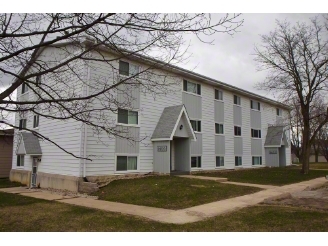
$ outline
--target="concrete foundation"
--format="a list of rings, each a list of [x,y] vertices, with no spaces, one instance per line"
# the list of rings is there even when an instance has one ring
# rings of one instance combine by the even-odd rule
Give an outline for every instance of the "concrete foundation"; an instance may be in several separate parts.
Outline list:
[[[146,173],[142,174],[133,174],[119,175],[115,175],[97,176],[88,176],[86,177],[89,182],[96,183],[100,187],[104,186],[115,180],[124,179],[132,179],[141,178],[149,176],[156,175],[153,173]]]
[[[75,192],[78,192],[79,188],[79,183],[81,178],[78,177],[65,175],[53,174],[38,172],[37,175],[37,186],[39,186],[42,188],[50,188],[63,190],[67,190]]]
[[[31,171],[25,170],[16,169],[12,169],[10,172],[10,181],[17,182],[19,182],[23,184],[23,185],[30,186],[31,180]]]

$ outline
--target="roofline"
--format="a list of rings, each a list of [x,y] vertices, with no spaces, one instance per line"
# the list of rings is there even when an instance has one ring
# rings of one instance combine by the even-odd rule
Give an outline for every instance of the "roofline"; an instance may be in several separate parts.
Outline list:
[[[162,69],[171,71],[173,70],[177,73],[190,78],[216,86],[221,87],[227,90],[259,100],[291,111],[292,107],[277,101],[259,95],[254,93],[223,82],[200,74],[171,64],[168,64],[162,61],[153,58],[138,54],[131,54],[131,51],[126,50],[122,48],[121,53],[128,53],[129,57],[138,60],[152,64],[157,64],[164,65],[164,69],[162,66]],[[78,43],[77,41],[69,41],[65,42],[54,43],[48,47],[60,47],[71,44]],[[102,45],[100,49],[114,54],[118,54],[118,52],[106,46]],[[93,40],[85,36],[84,39],[80,41],[80,44],[84,43],[85,44],[94,44]],[[28,70],[32,66],[26,66],[21,70],[20,76]],[[38,54],[39,55],[47,47],[43,47]]]

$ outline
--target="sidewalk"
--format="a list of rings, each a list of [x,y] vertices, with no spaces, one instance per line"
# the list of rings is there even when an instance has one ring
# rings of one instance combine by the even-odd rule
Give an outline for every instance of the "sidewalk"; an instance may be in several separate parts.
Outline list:
[[[27,191],[27,189],[23,187],[8,188],[0,189],[0,191],[49,200],[54,200],[63,203],[97,209],[113,212],[118,212],[131,215],[144,217],[152,220],[164,223],[184,224],[199,221],[226,213],[242,208],[255,205],[262,202],[266,199],[283,196],[289,193],[302,191],[307,188],[315,188],[322,185],[328,181],[324,177],[311,180],[279,187],[275,187],[260,191],[256,193],[219,201],[201,205],[179,210],[173,210],[158,208],[135,205],[112,202],[79,197],[75,198],[53,194],[43,191]]]

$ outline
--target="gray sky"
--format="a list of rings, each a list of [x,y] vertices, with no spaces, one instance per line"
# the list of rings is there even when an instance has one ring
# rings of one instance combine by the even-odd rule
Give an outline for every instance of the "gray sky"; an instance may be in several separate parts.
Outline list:
[[[275,98],[264,91],[257,91],[254,87],[255,83],[264,80],[266,73],[265,71],[258,72],[256,68],[256,63],[253,56],[255,44],[260,44],[260,34],[266,34],[275,29],[276,25],[276,19],[281,21],[286,20],[292,23],[301,22],[306,22],[317,14],[243,14],[244,24],[239,28],[239,32],[232,37],[225,34],[216,34],[214,45],[209,45],[201,43],[197,39],[193,39],[189,51],[192,55],[187,64],[179,65],[187,69],[191,69],[195,72],[250,91],[255,92],[267,97]]]
[[[300,21],[306,21],[317,14],[243,14],[244,24],[239,28],[239,32],[231,36],[219,33],[214,36],[215,40],[213,45],[203,44],[194,36],[190,41],[191,46],[188,51],[191,55],[186,64],[178,64],[184,68],[189,69],[201,74],[253,92],[257,92],[262,95],[273,98],[273,96],[269,95],[265,92],[261,92],[255,90],[254,85],[257,82],[262,81],[265,77],[266,72],[258,72],[256,69],[256,63],[253,61],[254,45],[260,43],[260,34],[266,34],[275,29],[275,20],[287,20],[293,23]],[[213,18],[215,19],[223,15],[213,14]],[[0,92],[4,84],[0,83]],[[6,81],[7,85],[11,81]]]

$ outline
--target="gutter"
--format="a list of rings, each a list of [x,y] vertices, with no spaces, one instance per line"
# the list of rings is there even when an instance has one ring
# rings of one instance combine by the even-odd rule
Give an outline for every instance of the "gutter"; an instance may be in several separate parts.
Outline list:
[[[86,158],[87,154],[87,124],[84,123],[84,142],[83,157]],[[88,96],[89,94],[90,75],[90,68],[88,65],[87,70],[87,80],[86,91],[86,95],[84,96]],[[83,159],[83,178],[87,177],[86,176],[86,165],[87,160],[85,159]]]

